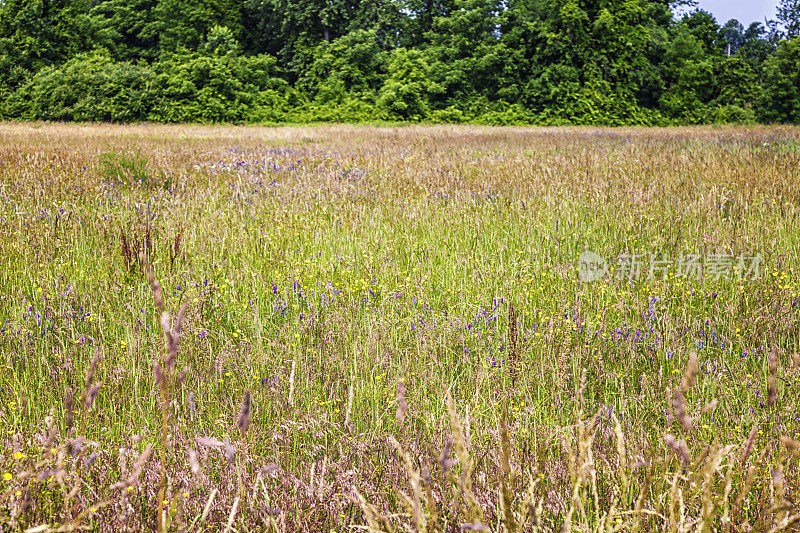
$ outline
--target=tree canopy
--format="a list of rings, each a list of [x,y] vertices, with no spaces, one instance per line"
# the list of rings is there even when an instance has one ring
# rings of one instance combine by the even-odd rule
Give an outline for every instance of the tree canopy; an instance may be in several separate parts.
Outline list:
[[[225,0],[0,0],[0,117],[47,120],[284,122],[327,121],[466,121],[505,124],[686,124],[728,122],[800,122],[800,0],[781,0],[777,20],[744,25],[735,19],[723,23],[684,0]]]

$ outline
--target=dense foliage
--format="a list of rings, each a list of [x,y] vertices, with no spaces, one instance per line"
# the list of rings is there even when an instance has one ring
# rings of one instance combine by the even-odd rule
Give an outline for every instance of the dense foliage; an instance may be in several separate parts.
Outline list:
[[[643,125],[733,122],[800,122],[800,1],[781,0],[777,21],[744,26],[734,19],[722,25],[686,0],[301,0],[201,0],[193,3],[176,0],[0,0],[0,118],[130,122],[136,121],[181,122],[433,121],[505,124],[622,124]]]

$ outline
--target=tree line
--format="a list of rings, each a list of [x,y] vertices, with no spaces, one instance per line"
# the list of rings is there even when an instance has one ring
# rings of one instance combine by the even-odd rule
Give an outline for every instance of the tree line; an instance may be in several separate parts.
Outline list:
[[[273,123],[321,121],[415,121],[537,124],[656,125],[716,123],[800,123],[800,0],[781,0],[776,21],[755,22],[746,27],[734,19],[723,24],[688,0],[186,0],[0,0],[0,118],[33,120]]]

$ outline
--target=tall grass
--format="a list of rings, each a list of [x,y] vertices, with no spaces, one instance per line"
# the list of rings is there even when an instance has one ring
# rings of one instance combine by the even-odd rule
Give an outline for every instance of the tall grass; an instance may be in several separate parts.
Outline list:
[[[118,530],[421,531],[781,531],[798,529],[796,499],[800,437],[796,398],[800,367],[798,344],[798,158],[798,128],[564,129],[445,127],[372,128],[338,127],[261,129],[222,127],[1,125],[0,135],[0,530]],[[630,280],[613,274],[589,284],[578,281],[578,257],[587,249],[609,259],[628,254],[764,257],[759,275],[737,278],[732,272],[698,279],[675,272]]]

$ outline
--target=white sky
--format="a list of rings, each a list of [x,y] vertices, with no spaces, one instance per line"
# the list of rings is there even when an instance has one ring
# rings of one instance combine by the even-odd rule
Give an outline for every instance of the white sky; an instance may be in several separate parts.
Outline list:
[[[776,19],[776,7],[779,0],[699,0],[698,7],[710,12],[716,17],[718,24],[722,25],[731,19],[737,19],[746,27],[753,22],[764,22],[765,18],[772,19]]]

